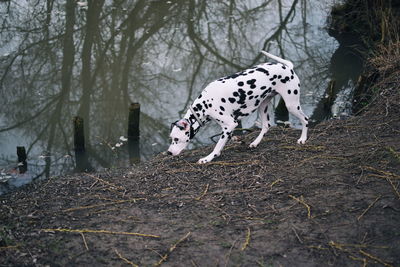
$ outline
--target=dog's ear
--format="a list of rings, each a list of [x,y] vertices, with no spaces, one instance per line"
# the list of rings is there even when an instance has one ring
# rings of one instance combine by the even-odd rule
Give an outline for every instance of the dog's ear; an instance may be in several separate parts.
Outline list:
[[[185,119],[182,119],[178,121],[175,124],[176,126],[182,130],[187,131],[189,131],[190,127],[190,126],[189,122]]]

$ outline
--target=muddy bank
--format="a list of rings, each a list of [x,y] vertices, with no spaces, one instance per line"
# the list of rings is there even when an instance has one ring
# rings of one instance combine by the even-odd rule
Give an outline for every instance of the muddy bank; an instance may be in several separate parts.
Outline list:
[[[305,146],[295,145],[300,131],[273,127],[257,149],[249,150],[248,145],[257,135],[258,130],[246,135],[239,142],[231,143],[217,161],[204,165],[195,164],[198,158],[208,153],[212,147],[187,152],[176,158],[160,155],[148,162],[130,169],[115,169],[101,173],[59,177],[30,185],[0,198],[0,266],[28,265],[45,266],[72,265],[121,266],[125,265],[206,266],[361,266],[400,266],[400,233],[398,225],[400,218],[400,144],[399,140],[400,120],[399,69],[384,74],[374,85],[381,91],[359,115],[346,120],[331,120],[310,129],[310,138]]]
[[[364,84],[370,95],[358,110],[358,115],[345,120],[330,120],[310,129],[309,141],[303,147],[296,144],[300,131],[276,127],[271,129],[257,149],[249,149],[248,145],[259,134],[256,130],[229,144],[220,158],[214,162],[204,165],[196,164],[197,160],[211,151],[212,147],[186,152],[178,158],[160,155],[150,161],[135,167],[73,176],[56,177],[29,185],[9,194],[0,197],[0,266],[63,266],[67,265],[96,266],[272,266],[400,266],[400,171],[400,94],[398,89],[400,85],[400,44],[381,46],[379,54],[371,60],[366,77],[375,77]]]

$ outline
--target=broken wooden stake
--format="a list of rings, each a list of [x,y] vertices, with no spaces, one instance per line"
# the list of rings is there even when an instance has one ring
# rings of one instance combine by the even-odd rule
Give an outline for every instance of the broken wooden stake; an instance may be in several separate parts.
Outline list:
[[[84,126],[84,122],[83,118],[77,116],[73,118],[74,138],[74,145],[76,164],[75,169],[77,172],[88,171],[93,171],[93,167],[89,164],[88,158],[86,153],[85,144]]]
[[[23,174],[24,173],[27,171],[27,158],[26,151],[24,146],[17,146],[18,165],[18,167],[19,173]]]
[[[140,148],[139,144],[140,134],[140,127],[139,129],[140,121],[140,104],[138,103],[131,103],[130,108],[129,106],[128,127],[128,149],[129,153],[130,163],[133,164],[140,162]]]

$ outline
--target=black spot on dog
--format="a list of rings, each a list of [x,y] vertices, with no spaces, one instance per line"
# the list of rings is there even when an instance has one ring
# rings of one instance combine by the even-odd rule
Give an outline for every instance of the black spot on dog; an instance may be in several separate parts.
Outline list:
[[[294,79],[294,77],[295,76],[291,75],[290,79]]]
[[[288,90],[287,93],[290,94],[291,94],[291,90]]]
[[[263,68],[258,68],[255,70],[263,73],[267,75],[268,77],[269,73],[269,72]]]
[[[258,106],[260,102],[260,100],[258,98],[255,103],[255,106]]]
[[[247,105],[246,104],[243,105],[239,107],[243,109],[247,108]]]
[[[244,84],[241,80],[239,83],[238,81],[238,86],[243,86]]]
[[[201,93],[198,97],[198,99],[201,99],[202,98],[202,94]]]
[[[265,98],[268,93],[268,91],[264,91],[261,95],[262,100],[264,98]]]
[[[266,89],[266,86],[263,86],[259,88],[262,90]]]
[[[210,109],[212,106],[211,102],[208,106],[209,106]]]
[[[221,98],[221,102],[226,103],[226,102],[225,98]]]
[[[239,95],[240,93],[239,100],[236,102],[239,104],[244,104],[246,99],[246,94],[244,90],[240,88],[238,89]]]
[[[233,113],[234,119],[236,120],[243,114],[239,111],[241,110],[234,110]]]
[[[249,71],[249,74],[254,73],[254,70],[250,70],[252,71]]]
[[[290,79],[287,75],[284,79],[281,79],[281,82],[284,83],[288,82]]]
[[[228,98],[228,99],[231,103],[235,103],[236,99],[235,101],[235,98],[230,98],[232,97]]]
[[[286,66],[282,65],[282,67],[281,65],[282,69],[286,69]]]
[[[267,113],[268,109],[268,105],[267,104],[264,110],[264,113]],[[267,120],[269,120],[269,114],[267,114]]]
[[[247,95],[252,95],[253,93],[253,91],[249,91],[248,90]]]
[[[199,111],[203,110],[202,109],[202,105],[201,104],[197,104],[196,106]]]
[[[220,106],[220,109],[223,111],[225,111],[225,108],[222,106]]]
[[[272,81],[272,85],[276,85],[276,84],[275,80],[273,83]]]
[[[198,111],[197,107],[193,107],[193,109],[195,112]]]
[[[250,79],[252,80],[248,80],[246,83],[250,85],[254,84],[256,81],[256,79]]]
[[[307,121],[309,120],[307,117],[303,118]]]
[[[278,79],[281,79],[283,77],[280,75],[278,75]]]
[[[255,97],[251,96],[247,99],[250,100],[254,98]]]
[[[293,92],[296,96],[298,94],[298,90],[294,90]]]
[[[300,110],[300,106],[297,106],[297,110]]]
[[[221,115],[223,115],[223,113],[221,112],[218,113]]]
[[[292,68],[290,71],[293,76],[294,72]]]
[[[238,97],[239,95],[239,93],[238,92],[235,92],[234,91],[233,96]]]
[[[255,86],[257,85],[254,84],[250,85],[251,90],[252,89],[255,89],[257,87]]]

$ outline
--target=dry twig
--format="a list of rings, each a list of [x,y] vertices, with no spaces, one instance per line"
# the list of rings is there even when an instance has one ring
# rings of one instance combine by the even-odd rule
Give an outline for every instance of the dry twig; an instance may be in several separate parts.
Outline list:
[[[56,229],[41,229],[41,231],[48,232],[63,232],[82,233],[96,233],[107,234],[124,235],[128,235],[144,237],[159,238],[161,237],[157,235],[147,234],[146,234],[131,232],[120,232],[104,230],[100,230],[80,229],[68,229],[58,228]]]
[[[390,183],[392,187],[399,199],[400,199],[400,194],[396,187],[392,181],[388,176],[386,179],[389,183]]]
[[[137,267],[139,266],[136,264],[135,264],[126,258],[121,255],[116,248],[115,250],[114,250],[118,257],[126,263],[132,266]]]
[[[270,184],[270,185],[271,190],[273,186],[279,182],[283,182],[283,180],[282,179],[278,179],[276,180]]]
[[[79,233],[81,234],[85,247],[87,251],[89,250],[85,237],[83,232]]]
[[[368,207],[364,210],[362,214],[357,217],[358,222],[368,211],[381,197],[381,195],[379,195]]]
[[[85,175],[94,179],[97,181],[107,185],[115,189],[123,190],[126,191],[126,190],[123,186],[119,186],[105,180],[90,174],[86,173],[84,173]]]
[[[209,188],[209,184],[207,184],[205,188],[205,189],[200,196],[195,198],[195,200],[198,200],[199,201],[207,192]]]
[[[8,249],[16,249],[20,246],[18,245],[13,245],[11,246],[6,246],[0,247],[0,250],[2,250],[5,249],[3,250]]]
[[[362,267],[366,267],[367,265],[367,259],[365,258],[361,258],[355,257],[351,255],[349,255],[349,258],[356,261],[362,261],[363,263]]]
[[[241,251],[244,251],[247,247],[249,245],[250,241],[251,232],[249,227],[248,226],[247,230],[245,242],[243,244],[241,248]]]
[[[339,249],[343,249],[344,247],[361,248],[374,248],[383,249],[387,249],[390,247],[386,246],[374,246],[362,244],[353,244],[337,243],[333,241],[330,241],[329,244],[331,246]]]
[[[375,177],[387,178],[385,177],[389,176],[395,179],[400,179],[400,176],[396,174],[386,171],[377,169],[369,166],[363,166],[360,168],[371,170],[369,171],[373,171],[381,174],[381,176],[377,176]]]
[[[159,266],[164,262],[165,262],[170,254],[175,250],[177,246],[188,238],[191,234],[191,232],[189,232],[179,240],[169,248],[168,252],[162,256],[160,260],[155,264],[153,265],[155,266]]]
[[[311,209],[309,205],[304,201],[303,196],[302,196],[299,198],[294,197],[293,195],[289,195],[289,197],[304,205],[306,207],[307,211],[307,215],[310,220],[311,216]]]
[[[360,249],[359,252],[364,255],[371,259],[384,265],[385,266],[390,267],[394,267],[394,266],[382,260],[377,257],[366,252]]]

